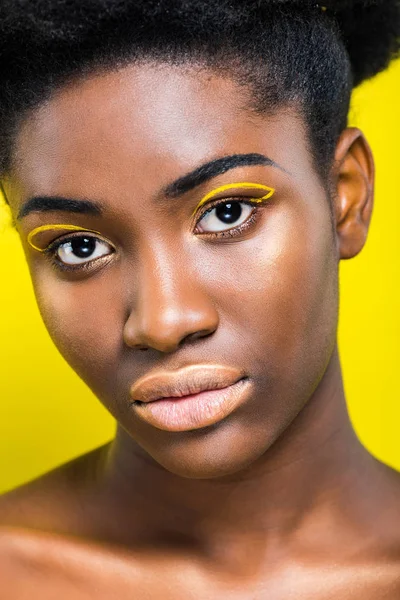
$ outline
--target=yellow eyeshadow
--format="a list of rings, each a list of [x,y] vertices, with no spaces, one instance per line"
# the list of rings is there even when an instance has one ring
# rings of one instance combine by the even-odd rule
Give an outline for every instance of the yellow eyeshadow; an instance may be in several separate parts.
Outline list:
[[[193,217],[197,210],[203,205],[211,199],[220,193],[230,190],[243,188],[248,189],[259,189],[263,190],[267,192],[263,197],[251,199],[255,202],[260,202],[264,201],[268,199],[275,193],[275,189],[265,185],[247,182],[242,182],[240,183],[234,183],[221,186],[214,190],[208,193],[203,197],[193,213]]]
[[[84,231],[92,233],[100,234],[100,232],[81,227],[80,226],[60,224],[54,224],[52,225],[46,225],[40,226],[36,228],[29,233],[27,237],[27,241],[32,248],[40,252],[44,252],[45,250],[38,247],[33,244],[32,238],[39,233],[46,231],[56,230],[79,231]]]

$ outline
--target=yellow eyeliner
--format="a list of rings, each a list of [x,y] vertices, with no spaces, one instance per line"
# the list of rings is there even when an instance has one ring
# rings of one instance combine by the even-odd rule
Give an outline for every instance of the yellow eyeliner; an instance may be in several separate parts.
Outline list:
[[[100,232],[81,227],[80,226],[59,224],[55,224],[51,225],[44,225],[36,228],[29,233],[27,237],[28,242],[32,248],[40,252],[44,252],[46,250],[40,248],[36,246],[32,243],[32,238],[39,233],[44,232],[42,231],[57,230],[84,231],[101,235]]]
[[[268,199],[275,193],[275,189],[265,185],[252,183],[248,182],[242,182],[238,183],[229,184],[221,186],[214,190],[206,194],[202,199],[194,211],[192,216],[194,216],[199,208],[215,196],[220,193],[228,190],[241,188],[260,189],[267,191],[267,194],[260,198],[251,199],[255,202],[261,202]]]
[[[251,200],[254,202],[259,203],[268,199],[275,193],[275,189],[265,185],[261,184],[246,182],[239,183],[234,183],[221,186],[206,194],[202,199],[194,211],[192,216],[194,216],[199,208],[218,194],[229,190],[242,188],[259,189],[266,191],[267,193],[260,198],[255,198]],[[38,247],[32,242],[32,238],[39,233],[46,231],[54,230],[85,231],[101,235],[100,231],[90,230],[79,226],[60,224],[54,224],[52,225],[45,225],[37,227],[28,234],[27,241],[32,248],[40,252],[44,252],[45,250]]]

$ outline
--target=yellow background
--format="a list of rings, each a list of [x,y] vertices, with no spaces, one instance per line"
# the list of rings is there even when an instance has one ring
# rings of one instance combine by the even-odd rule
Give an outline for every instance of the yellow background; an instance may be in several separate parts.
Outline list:
[[[400,411],[400,350],[400,233],[400,120],[399,115],[400,61],[396,61],[389,70],[361,87],[354,93],[350,123],[363,129],[373,149],[377,166],[376,205],[369,239],[362,255],[341,265],[341,293],[340,344],[348,403],[351,417],[360,439],[375,456],[400,470],[400,444],[399,433]],[[32,478],[67,460],[109,440],[114,434],[114,421],[58,354],[42,324],[35,302],[27,269],[17,235],[7,223],[7,212],[3,210],[0,220],[0,490],[4,491]]]

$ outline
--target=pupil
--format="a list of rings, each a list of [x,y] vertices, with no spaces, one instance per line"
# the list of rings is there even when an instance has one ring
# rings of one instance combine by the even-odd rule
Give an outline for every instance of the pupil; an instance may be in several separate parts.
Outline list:
[[[85,238],[76,238],[71,240],[71,245],[72,251],[77,257],[82,258],[86,258],[90,256],[94,252],[96,243],[96,241],[92,238],[83,237]]]
[[[242,208],[238,202],[233,203],[228,203],[221,205],[216,208],[217,215],[220,220],[228,224],[232,224],[240,218],[242,212]]]

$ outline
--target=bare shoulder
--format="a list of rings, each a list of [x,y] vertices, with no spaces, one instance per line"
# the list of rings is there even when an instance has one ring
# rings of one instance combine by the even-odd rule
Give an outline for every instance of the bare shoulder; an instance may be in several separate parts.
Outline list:
[[[79,509],[79,501],[86,488],[92,485],[95,480],[99,465],[105,453],[107,446],[102,446],[62,465],[29,482],[14,489],[0,496],[0,527],[2,531],[9,527],[41,529],[51,531],[58,528],[59,524],[64,523],[63,529],[68,527],[68,522]]]
[[[32,589],[35,589],[35,596],[43,600],[52,600],[56,597],[60,600],[88,600],[95,597],[101,600],[121,599],[131,597],[132,591],[138,589],[141,581],[139,564],[135,557],[127,554],[116,548],[106,548],[87,542],[53,534],[6,527],[0,530],[0,575],[2,598],[32,598]]]
[[[12,598],[19,599],[32,598],[32,590],[35,589],[35,598],[42,600],[93,600],[129,600],[133,597],[169,600],[188,597],[186,583],[185,568],[179,570],[177,578],[174,563],[173,576],[174,586],[166,586],[166,578],[172,574],[168,561],[166,567],[161,557],[154,560],[150,554],[126,549],[119,546],[106,544],[40,531],[32,531],[16,528],[0,528],[0,575],[1,587],[0,598]],[[182,591],[177,594],[177,584]],[[195,597],[206,597],[203,594]]]

